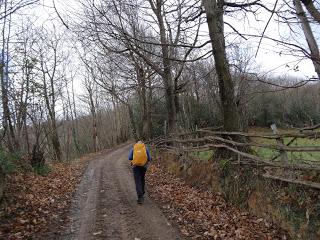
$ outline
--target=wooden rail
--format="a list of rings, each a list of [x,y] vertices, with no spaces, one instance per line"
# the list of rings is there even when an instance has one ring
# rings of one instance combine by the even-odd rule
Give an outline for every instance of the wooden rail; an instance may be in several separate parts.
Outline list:
[[[221,148],[233,152],[236,158],[231,160],[232,164],[240,164],[258,166],[258,167],[279,168],[291,171],[315,171],[320,173],[320,159],[312,160],[300,159],[290,159],[290,153],[320,153],[320,144],[317,146],[289,146],[300,139],[311,139],[318,140],[320,137],[320,124],[314,126],[300,129],[295,132],[279,133],[277,130],[272,133],[257,134],[241,132],[235,132],[213,131],[206,129],[200,129],[196,131],[188,133],[183,133],[176,135],[172,135],[165,138],[160,138],[153,142],[154,147],[172,151],[180,155],[189,152],[195,152],[207,150],[214,150]],[[319,183],[311,183],[297,179],[289,179],[281,176],[263,175],[262,176],[299,184],[319,189]],[[252,147],[259,148],[269,149],[277,154],[270,159],[266,159],[256,154],[252,151]],[[257,139],[275,140],[275,143],[270,144],[257,142]],[[290,141],[286,144],[283,143],[285,138]]]

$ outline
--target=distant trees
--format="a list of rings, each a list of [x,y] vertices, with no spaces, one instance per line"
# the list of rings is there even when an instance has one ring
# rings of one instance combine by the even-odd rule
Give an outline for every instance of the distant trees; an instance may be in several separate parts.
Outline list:
[[[36,66],[40,74],[39,79],[39,88],[38,90],[43,98],[46,108],[48,123],[48,127],[46,130],[46,135],[50,138],[54,152],[55,159],[60,161],[62,158],[61,146],[59,138],[58,131],[56,111],[58,98],[61,91],[63,78],[63,74],[59,68],[63,62],[63,58],[62,51],[63,46],[61,36],[59,36],[54,33],[49,33],[44,32],[43,36],[40,32],[40,38],[38,41],[38,50],[36,54],[37,59],[38,63]]]
[[[83,25],[85,34],[92,36],[92,40],[98,44],[102,52],[112,52],[125,57],[136,70],[136,74],[135,78],[138,85],[142,107],[142,115],[141,119],[145,119],[146,123],[144,126],[148,125],[145,95],[148,85],[144,80],[146,71],[155,73],[160,76],[165,95],[167,111],[167,120],[169,133],[177,131],[177,114],[179,111],[179,103],[178,96],[183,87],[179,82],[180,77],[184,67],[184,63],[193,49],[193,45],[197,42],[198,28],[196,23],[184,21],[185,15],[189,14],[189,8],[185,0],[172,3],[160,0],[143,2],[139,1],[123,1],[121,2],[109,0],[111,1],[102,1],[97,5],[90,1],[86,1],[86,7],[85,11],[88,18]],[[146,127],[145,134],[148,132]]]
[[[320,121],[319,107],[320,109],[319,101],[319,97],[317,85],[307,85],[302,87],[289,89],[280,91],[271,86],[263,86],[261,85],[257,88],[261,89],[264,93],[257,95],[248,106],[249,110],[248,112],[249,124],[255,126],[270,126],[273,122],[282,127],[302,127],[306,125],[314,125]],[[288,80],[279,78],[281,79],[274,79],[274,82],[283,82]]]
[[[134,112],[133,102],[127,101],[136,97],[139,101],[139,111],[141,121],[136,122],[132,121],[132,128],[138,137],[148,138],[152,122],[151,97],[148,102],[146,96],[151,96],[161,89],[152,90],[144,80],[145,76],[150,76],[154,79],[161,79],[161,86],[166,105],[166,122],[168,126],[164,128],[170,132],[174,132],[184,128],[186,123],[190,128],[195,125],[186,117],[191,115],[187,111],[190,107],[192,96],[185,94],[191,89],[190,85],[194,84],[195,103],[199,107],[199,95],[198,86],[200,81],[195,75],[195,71],[188,69],[192,61],[197,62],[204,56],[208,57],[206,44],[211,43],[214,65],[211,66],[213,74],[209,75],[212,79],[207,82],[211,89],[205,89],[214,103],[209,105],[213,108],[218,106],[218,110],[208,110],[213,114],[217,115],[220,109],[221,116],[211,116],[212,118],[219,119],[224,128],[231,131],[244,129],[249,121],[247,111],[250,102],[253,97],[255,82],[259,82],[260,77],[253,71],[248,71],[247,66],[248,62],[230,62],[233,57],[230,46],[236,46],[239,41],[229,44],[224,28],[228,27],[229,32],[242,38],[253,37],[265,38],[275,41],[288,49],[298,47],[284,41],[273,39],[266,35],[264,30],[260,35],[253,36],[240,31],[228,21],[238,13],[245,19],[250,14],[253,18],[259,12],[270,13],[270,20],[273,16],[282,17],[287,11],[286,2],[271,4],[263,3],[259,1],[235,2],[208,0],[194,1],[192,8],[189,1],[170,1],[154,0],[146,1],[128,0],[124,1],[102,0],[98,4],[89,0],[84,3],[84,19],[79,30],[81,39],[85,39],[88,45],[95,43],[96,47],[89,49],[94,53],[102,54],[106,59],[122,59],[120,64],[114,64],[113,67],[117,69],[117,74],[112,76],[112,86],[108,88],[108,92],[118,96],[122,89],[126,89],[126,98],[129,114],[134,119]],[[111,77],[110,72],[98,65],[107,61],[100,58],[95,63],[99,72],[104,74],[103,80]],[[204,19],[205,15],[209,32],[208,37],[199,39],[199,27],[204,25]],[[127,73],[131,88],[123,88],[122,80]],[[311,10],[315,13],[314,5],[308,5]],[[156,86],[155,80],[150,86]],[[201,120],[195,120],[197,126]],[[147,69],[150,74],[144,75]],[[238,45],[238,53],[242,51]],[[265,27],[265,31],[268,26],[269,21]],[[189,103],[183,103],[182,99]],[[114,80],[119,78],[119,82]]]
[[[5,151],[17,152],[26,155],[30,165],[35,166],[43,165],[45,159],[60,161],[71,158],[89,151],[97,151],[101,148],[109,147],[126,140],[130,134],[126,122],[126,117],[122,113],[122,107],[116,103],[114,107],[107,105],[102,109],[94,103],[96,98],[107,102],[109,97],[98,91],[99,95],[95,94],[93,89],[89,84],[90,102],[91,109],[88,113],[80,104],[75,92],[75,81],[81,74],[80,62],[76,60],[74,48],[71,48],[68,32],[62,32],[58,26],[52,23],[44,24],[40,27],[35,24],[35,16],[29,15],[14,18],[14,28],[11,28],[11,18],[9,13],[2,18],[1,59],[1,117],[2,123],[0,130],[2,138],[1,147]],[[87,129],[85,115],[91,112],[94,139],[82,129]],[[101,127],[108,125],[117,127],[118,131],[109,140],[109,134],[102,134]],[[107,121],[100,118],[106,113],[111,115]],[[13,10],[8,5],[13,4],[6,0],[7,8]],[[112,116],[117,111],[117,120]],[[79,82],[76,90],[79,91]]]
[[[132,136],[137,139],[149,139],[162,134],[213,126],[223,126],[226,131],[236,131],[244,129],[249,125],[264,126],[276,121],[279,125],[300,125],[318,122],[316,84],[307,83],[309,79],[295,80],[267,76],[260,73],[258,68],[252,68],[254,57],[246,43],[247,38],[265,39],[278,43],[282,54],[295,54],[301,58],[311,58],[317,70],[318,63],[317,32],[319,7],[317,3],[306,1],[278,1],[274,5],[257,1],[235,2],[208,0],[199,1],[127,0],[123,1],[107,0],[94,1],[87,0],[82,2],[83,16],[79,19],[72,21],[72,15],[68,21],[68,30],[47,22],[41,26],[36,25],[34,16],[11,19],[11,13],[19,10],[12,1],[1,2],[3,11],[0,15],[2,40],[0,73],[1,79],[2,147],[14,152],[18,150],[31,156],[42,155],[50,159],[63,160],[90,151],[97,151],[121,142]],[[303,25],[307,37],[307,48],[303,43],[284,38],[274,39],[264,31],[256,35],[240,31],[232,20],[240,15],[245,18],[263,12],[270,14],[270,19],[275,17],[279,24],[284,23],[289,27],[287,32],[295,36]],[[22,1],[20,6],[32,6],[33,1]],[[313,98],[306,97],[306,92],[312,94]],[[64,21],[62,13],[58,22]]]

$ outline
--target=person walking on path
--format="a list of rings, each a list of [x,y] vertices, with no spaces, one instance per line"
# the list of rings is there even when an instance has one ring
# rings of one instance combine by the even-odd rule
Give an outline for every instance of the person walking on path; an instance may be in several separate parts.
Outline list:
[[[131,164],[133,168],[134,179],[138,198],[137,202],[138,204],[142,204],[144,200],[145,188],[145,174],[147,170],[147,166],[151,159],[150,153],[148,149],[145,144],[141,141],[138,141],[133,147],[130,151],[128,158],[131,162]]]

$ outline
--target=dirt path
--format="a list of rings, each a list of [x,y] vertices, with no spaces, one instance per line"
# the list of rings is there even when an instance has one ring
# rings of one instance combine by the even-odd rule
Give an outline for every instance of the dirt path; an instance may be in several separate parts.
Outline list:
[[[133,178],[127,157],[130,146],[126,146],[112,152],[101,155],[100,157],[90,162],[88,166],[77,191],[76,196],[71,212],[71,224],[63,235],[58,239],[75,239],[79,240],[102,239],[130,239],[134,240],[143,239],[148,239],[152,240],[161,239],[166,240],[183,239],[175,228],[170,224],[157,206],[147,196],[143,205],[136,204],[136,195]]]

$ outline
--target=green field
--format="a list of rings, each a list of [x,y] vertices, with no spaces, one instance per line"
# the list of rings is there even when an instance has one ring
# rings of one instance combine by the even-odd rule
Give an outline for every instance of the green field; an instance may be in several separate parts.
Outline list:
[[[287,152],[288,158],[290,160],[294,162],[300,161],[303,162],[303,161],[310,162],[315,161],[320,162],[320,152]],[[256,147],[252,147],[253,152],[258,156],[267,160],[270,160],[279,155],[279,151],[266,148]],[[295,140],[288,146],[293,147],[305,147],[320,146],[320,139],[319,139],[300,138]],[[260,143],[273,145],[277,145],[276,140],[266,139],[261,139],[256,138],[251,140],[258,143]],[[285,138],[284,140],[284,144],[288,144],[292,139],[293,138]]]
[[[289,161],[303,163],[308,163],[315,162],[320,163],[320,152],[287,152],[287,154]],[[279,151],[266,148],[258,147],[251,147],[252,151],[252,154],[256,155],[266,160],[270,160],[274,158],[274,162],[280,160]],[[298,138],[293,141],[289,146],[292,147],[301,147],[306,146],[304,147],[320,146],[320,139]],[[199,159],[206,160],[210,159],[214,154],[214,150],[207,150],[205,151],[196,151],[191,153],[191,155]],[[273,145],[277,145],[276,139],[267,139],[255,137],[250,139],[252,140],[250,141],[261,144]],[[260,129],[256,129],[249,131],[251,133],[262,134],[271,132],[272,131],[266,128],[262,128]],[[284,138],[284,144],[288,144],[294,138]],[[287,132],[289,131],[280,130],[280,132]]]

